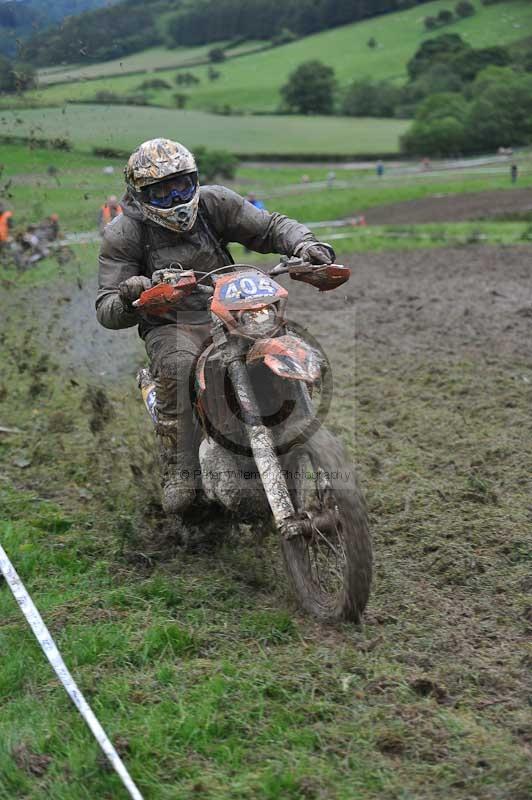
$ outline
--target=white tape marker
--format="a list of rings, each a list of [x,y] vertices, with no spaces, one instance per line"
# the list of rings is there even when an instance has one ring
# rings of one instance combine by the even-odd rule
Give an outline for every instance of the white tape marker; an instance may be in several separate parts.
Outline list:
[[[68,694],[84,719],[104,753],[121,779],[129,794],[135,800],[143,800],[142,796],[108,737],[86,701],[65,664],[59,651],[53,639],[37,609],[2,546],[0,544],[0,571],[4,576],[18,604],[47,658]]]

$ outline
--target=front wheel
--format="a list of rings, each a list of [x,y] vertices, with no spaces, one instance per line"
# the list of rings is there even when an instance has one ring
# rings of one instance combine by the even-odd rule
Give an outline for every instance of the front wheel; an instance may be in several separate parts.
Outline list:
[[[331,433],[322,427],[305,443],[294,448],[282,459],[286,477],[296,514],[307,521],[305,527],[306,533],[281,541],[288,576],[299,602],[304,610],[324,621],[354,620],[358,622],[369,598],[372,573],[372,549],[365,502],[356,480],[353,468],[348,462],[342,447]]]

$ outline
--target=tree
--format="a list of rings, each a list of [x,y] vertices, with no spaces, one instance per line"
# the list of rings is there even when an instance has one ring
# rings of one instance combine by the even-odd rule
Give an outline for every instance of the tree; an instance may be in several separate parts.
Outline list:
[[[280,30],[271,40],[273,45],[278,46],[291,43],[297,40],[298,36],[290,29],[285,27]]]
[[[407,153],[413,155],[430,155],[437,156],[456,155],[464,151],[467,140],[467,134],[468,104],[460,94],[452,93],[442,93],[429,96],[425,101],[418,106],[414,123],[401,140],[401,147]]]
[[[13,71],[11,62],[6,58],[0,56],[0,92],[11,92],[15,90],[15,85]]]
[[[438,25],[438,21],[436,17],[432,16],[427,16],[424,20],[424,25],[427,30],[431,30],[435,29]]]
[[[377,42],[375,38],[376,37],[371,36],[366,45],[371,49],[373,49],[377,47]]]
[[[463,81],[468,82],[472,81],[480,71],[489,66],[505,67],[511,63],[511,58],[510,54],[506,48],[501,46],[487,47],[489,48],[472,49],[468,51],[457,54],[450,62],[452,68],[460,77]]]
[[[226,60],[226,54],[222,48],[216,47],[218,48],[212,48],[208,53],[208,58],[211,63],[220,63]]]
[[[442,34],[433,39],[430,39],[423,42],[407,65],[407,69],[411,80],[416,80],[421,74],[429,69],[437,62],[451,62],[453,58],[459,54],[472,49],[470,45],[463,40],[457,33]]]
[[[468,95],[473,99],[477,99],[483,95],[489,87],[496,85],[510,85],[516,79],[516,73],[509,67],[505,67],[489,66],[477,74],[476,78],[469,88]]]
[[[454,20],[454,16],[452,11],[445,9],[439,11],[437,17],[439,23],[443,25],[449,24]]]
[[[202,179],[211,182],[220,177],[226,179],[230,180],[234,178],[238,162],[237,158],[232,154],[226,151],[207,150],[204,146],[200,146],[194,149],[195,158],[198,165],[198,169]]]
[[[463,152],[464,144],[466,140],[466,126],[454,117],[443,117],[441,120],[415,121],[412,127],[401,139],[401,146],[404,152],[411,155],[425,156],[427,155],[439,157],[453,155],[458,155]]]
[[[178,72],[174,77],[174,81],[176,85],[181,86],[188,86],[195,85],[200,83],[200,79],[191,72]]]
[[[0,55],[0,92],[10,93],[23,92],[36,86],[36,76],[35,71],[31,65],[19,63],[15,64]]]
[[[172,87],[166,80],[158,78],[154,78],[145,80],[136,88],[141,91],[153,89],[169,89]]]
[[[475,8],[473,4],[467,0],[461,0],[457,4],[455,8],[456,15],[463,18],[471,16],[475,14]]]
[[[518,74],[507,68],[490,67],[479,75],[472,86],[473,100],[469,103],[460,95],[448,93],[430,96],[418,106],[415,121],[402,140],[402,149],[409,154],[442,155],[493,151],[502,146],[516,146],[528,144],[532,138],[532,75]]]
[[[532,78],[528,75],[515,75],[512,80],[492,81],[487,84],[485,90],[472,103],[468,120],[472,138],[477,149],[488,150],[496,149],[500,146],[512,146],[529,144],[532,134]]]
[[[187,94],[181,93],[174,93],[173,98],[177,108],[180,109],[184,109],[189,99]]]
[[[456,93],[446,92],[431,95],[419,105],[416,115],[416,120],[424,122],[435,121],[446,118],[454,118],[463,123],[466,121],[468,114],[468,105],[465,99],[460,94]]]
[[[281,92],[285,107],[291,111],[304,114],[332,114],[334,107],[334,102],[337,85],[334,69],[315,59],[302,64],[291,73],[287,83],[282,87]]]
[[[341,106],[341,112],[347,116],[364,117],[395,117],[396,108],[403,100],[403,89],[387,82],[373,82],[368,79],[353,82],[344,95]]]
[[[463,82],[460,76],[453,70],[451,66],[443,62],[437,62],[425,72],[415,81],[410,84],[408,88],[411,96],[414,99],[419,100],[433,93],[452,92],[461,92],[463,88]]]
[[[532,73],[532,51],[528,51],[523,55],[521,63],[524,70],[528,72]]]

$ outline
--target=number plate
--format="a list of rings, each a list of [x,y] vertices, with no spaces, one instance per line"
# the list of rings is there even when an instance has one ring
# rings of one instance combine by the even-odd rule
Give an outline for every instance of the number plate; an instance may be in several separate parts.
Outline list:
[[[232,302],[257,297],[270,297],[275,295],[278,287],[273,281],[264,276],[246,275],[236,278],[221,286],[220,300]]]

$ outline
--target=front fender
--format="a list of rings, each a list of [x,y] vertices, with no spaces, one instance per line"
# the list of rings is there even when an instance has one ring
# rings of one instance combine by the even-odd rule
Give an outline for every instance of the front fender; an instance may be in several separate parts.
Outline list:
[[[314,384],[321,376],[321,357],[317,351],[303,340],[290,334],[286,334],[278,337],[258,340],[253,345],[247,354],[246,361],[250,365],[261,361],[281,378],[302,381],[308,384]]]

